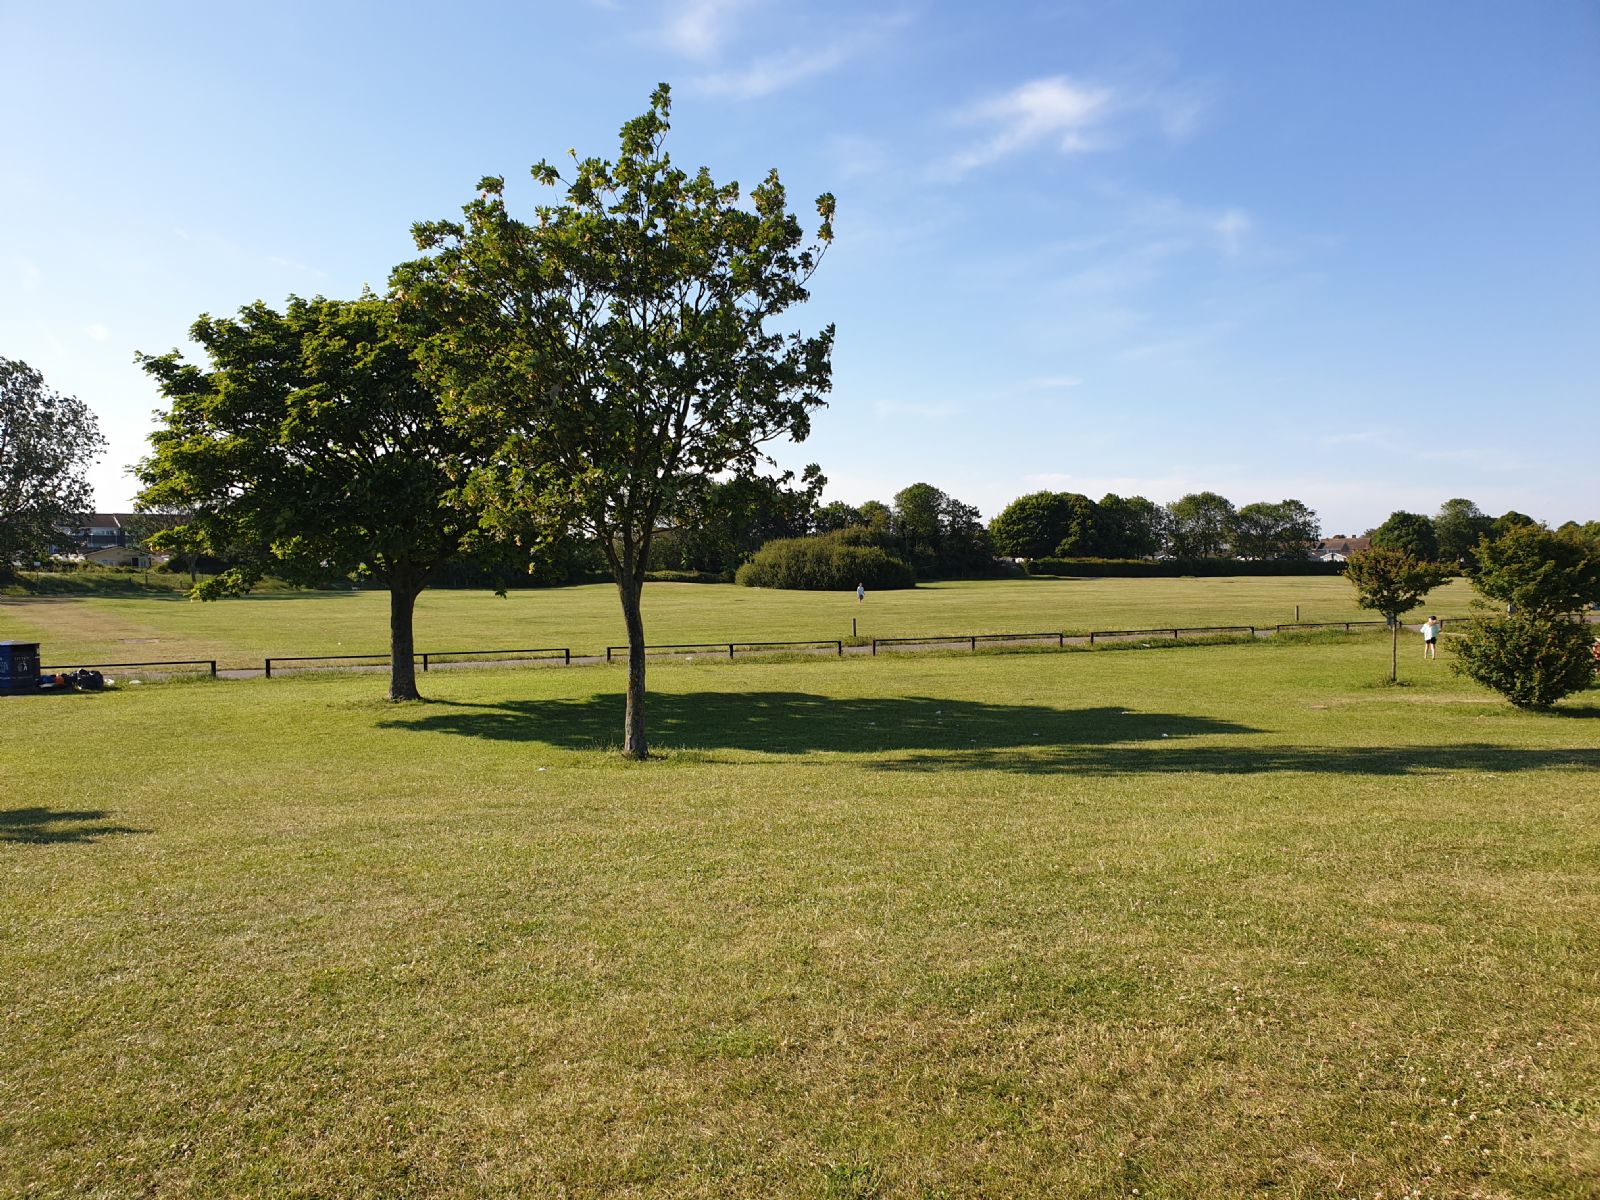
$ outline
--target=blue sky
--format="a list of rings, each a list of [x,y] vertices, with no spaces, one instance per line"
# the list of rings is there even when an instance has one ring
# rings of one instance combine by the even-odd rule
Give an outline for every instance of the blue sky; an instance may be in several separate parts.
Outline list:
[[[527,167],[566,152],[611,154],[620,122],[643,110],[656,81],[674,85],[673,157],[750,185],[775,165],[802,215],[821,190],[839,196],[838,236],[796,326],[838,325],[834,392],[806,444],[779,451],[785,466],[821,463],[833,498],[860,503],[925,479],[992,516],[1014,496],[1040,488],[1172,498],[1208,487],[1239,503],[1297,497],[1319,511],[1326,533],[1358,533],[1398,507],[1430,512],[1454,495],[1554,522],[1600,517],[1595,421],[1600,379],[1600,4],[1579,1],[1363,3],[1210,2],[805,4],[758,0],[599,0],[553,4],[39,4],[0,0],[0,355],[25,360],[97,411],[112,448],[92,474],[102,510],[125,510],[158,397],[132,356],[184,346],[194,317],[292,294],[351,296],[412,254],[411,222],[456,214],[482,174],[506,174],[516,204],[533,200]]]

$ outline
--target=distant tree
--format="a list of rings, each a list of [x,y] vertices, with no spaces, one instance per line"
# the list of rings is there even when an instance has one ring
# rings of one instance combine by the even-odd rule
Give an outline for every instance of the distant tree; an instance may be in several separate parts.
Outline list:
[[[945,577],[967,578],[989,574],[992,567],[994,555],[991,541],[977,508],[947,496],[940,515],[941,533],[938,572]]]
[[[1228,550],[1227,531],[1234,512],[1232,503],[1219,494],[1207,491],[1189,494],[1166,505],[1165,531],[1167,552],[1174,558],[1185,559],[1217,558],[1225,556]]]
[[[12,579],[18,559],[43,559],[53,546],[71,541],[71,531],[94,506],[86,471],[106,446],[91,411],[78,400],[47,389],[41,374],[20,361],[0,358],[0,583]]]
[[[1305,559],[1320,537],[1320,526],[1316,513],[1298,500],[1287,499],[1276,503],[1258,502],[1244,506],[1235,513],[1228,524],[1229,540],[1234,554],[1243,558],[1263,560]]]
[[[1039,491],[1019,497],[1006,506],[989,524],[989,535],[997,554],[1017,558],[1037,558],[1051,555],[1067,534],[1073,512],[1063,492]]]
[[[130,535],[141,545],[154,548],[159,534],[161,548],[175,559],[181,560],[185,571],[189,574],[192,585],[198,582],[198,563],[208,548],[193,526],[194,506],[190,503],[182,503],[170,500],[162,503],[137,505],[134,519],[129,524]]]
[[[1400,550],[1375,547],[1352,553],[1346,565],[1346,577],[1355,589],[1359,606],[1383,614],[1391,629],[1391,682],[1397,681],[1398,639],[1401,616],[1421,603],[1430,592],[1442,584],[1448,576],[1446,570],[1437,563],[1418,559]]]
[[[1068,514],[1065,530],[1054,551],[1056,556],[1066,558],[1094,556],[1100,552],[1100,541],[1097,520],[1097,505],[1088,497],[1078,493],[1059,493],[1065,504]]]
[[[1147,558],[1159,553],[1162,544],[1164,513],[1160,506],[1142,496],[1121,497],[1109,492],[1096,506],[1096,530],[1097,552],[1107,557]]]
[[[919,482],[908,486],[895,494],[893,505],[892,532],[901,556],[921,574],[931,574],[940,553],[943,513],[949,498],[943,491],[927,483]]]
[[[461,502],[458,484],[478,462],[475,442],[442,415],[437,396],[420,380],[408,351],[397,341],[390,305],[370,295],[354,301],[291,298],[282,314],[259,301],[242,309],[237,319],[201,317],[190,331],[211,362],[207,369],[187,363],[176,352],[140,359],[171,406],[151,440],[153,453],[138,465],[140,509],[186,513],[186,518],[151,537],[157,547],[243,548],[237,566],[199,584],[193,594],[205,600],[248,590],[268,571],[301,581],[325,579],[329,573],[363,569],[390,591],[390,700],[416,700],[413,623],[415,601],[442,565],[459,556],[478,520]]]
[[[1600,544],[1575,531],[1551,531],[1538,525],[1514,526],[1498,538],[1481,540],[1474,551],[1478,566],[1471,582],[1484,598],[1509,606],[1506,615],[1484,615],[1474,619],[1457,645],[1457,669],[1525,709],[1546,710],[1562,697],[1588,687],[1594,670],[1589,629],[1573,616],[1600,600]]]
[[[877,500],[868,500],[861,505],[858,511],[861,519],[861,523],[873,536],[878,545],[888,545],[892,538],[893,512],[889,505]]]
[[[655,567],[731,574],[766,542],[776,539],[800,537],[813,532],[818,498],[827,481],[815,463],[806,467],[797,487],[793,471],[777,476],[760,475],[736,476],[723,480],[691,479],[683,481],[678,508],[657,535]]]
[[[618,158],[576,160],[569,180],[544,161],[532,168],[536,182],[565,192],[526,221],[509,214],[502,177],[484,178],[461,220],[420,223],[413,232],[425,257],[396,269],[391,282],[404,307],[425,317],[418,355],[458,419],[481,422],[497,446],[495,465],[477,474],[471,490],[494,510],[518,510],[554,529],[577,529],[601,546],[616,581],[629,648],[623,754],[648,758],[643,591],[658,528],[672,517],[686,480],[753,474],[768,458],[763,447],[778,439],[803,440],[831,379],[832,327],[810,337],[771,326],[807,297],[807,285],[832,237],[833,197],[819,197],[817,242],[809,245],[775,171],[744,198],[737,184],[717,184],[707,170],[685,173],[666,153],[671,93],[661,84],[646,113],[624,124]]]
[[[1499,538],[1513,529],[1540,524],[1535,519],[1528,515],[1515,510],[1510,510],[1494,519],[1486,535],[1492,538]]]
[[[1600,520],[1594,520],[1581,524],[1575,521],[1569,521],[1564,523],[1559,527],[1558,532],[1574,534],[1591,542],[1600,543]],[[1501,536],[1508,531],[1497,524],[1495,536]],[[1530,518],[1526,523],[1534,524]]]
[[[1397,551],[1419,561],[1436,562],[1439,558],[1439,548],[1432,520],[1426,516],[1401,510],[1394,512],[1376,529],[1370,533],[1372,548]]]
[[[866,524],[860,509],[840,501],[833,501],[817,509],[814,518],[816,532],[825,533],[853,526],[862,526]]]
[[[1468,499],[1456,498],[1445,501],[1433,521],[1439,561],[1469,570],[1474,566],[1472,552],[1479,540],[1491,532],[1495,522]]]

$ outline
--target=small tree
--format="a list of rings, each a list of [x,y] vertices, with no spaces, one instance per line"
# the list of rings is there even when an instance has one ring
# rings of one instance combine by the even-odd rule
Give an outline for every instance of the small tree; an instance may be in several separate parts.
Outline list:
[[[92,506],[92,495],[86,476],[87,467],[106,447],[93,415],[79,400],[48,390],[40,374],[22,362],[0,358],[0,583],[11,579],[18,559],[46,557],[51,547],[70,540],[70,530]]]
[[[144,487],[137,504],[143,511],[187,510],[188,518],[153,536],[154,544],[175,549],[191,545],[248,547],[240,564],[196,586],[194,596],[205,600],[248,590],[268,570],[306,581],[363,567],[390,591],[391,700],[416,699],[413,627],[414,602],[440,566],[459,555],[477,522],[460,504],[456,489],[477,460],[472,440],[443,420],[436,396],[422,384],[407,351],[393,337],[392,313],[384,300],[370,296],[351,302],[291,298],[284,314],[258,302],[241,310],[238,319],[202,317],[190,331],[212,362],[209,370],[184,362],[176,352],[141,360],[172,406],[151,438],[154,451],[136,470]]]
[[[1419,560],[1402,551],[1380,548],[1354,552],[1346,565],[1346,577],[1356,589],[1358,606],[1383,614],[1391,629],[1391,682],[1397,681],[1398,639],[1401,615],[1420,604],[1429,592],[1441,585],[1447,577],[1445,569],[1438,564]]]
[[[1458,647],[1457,669],[1523,708],[1544,711],[1564,696],[1585,688],[1592,678],[1593,662],[1587,627],[1573,617],[1600,599],[1600,547],[1577,531],[1551,531],[1539,525],[1518,525],[1497,538],[1480,540],[1474,551],[1478,566],[1472,585],[1485,598],[1508,606],[1508,614],[1475,618]]]
[[[646,758],[643,589],[657,530],[675,511],[687,480],[752,474],[767,458],[762,447],[776,439],[802,440],[831,380],[832,327],[809,337],[768,327],[807,296],[806,286],[832,236],[833,197],[820,196],[818,244],[809,246],[774,171],[743,200],[738,184],[717,184],[706,169],[688,175],[665,153],[671,95],[664,83],[653,93],[650,111],[624,124],[618,160],[576,160],[570,181],[543,161],[532,169],[537,183],[566,188],[563,202],[540,207],[531,223],[509,214],[502,177],[484,178],[462,221],[420,223],[413,232],[426,257],[395,270],[394,293],[423,320],[419,354],[459,420],[483,424],[497,447],[494,466],[478,475],[473,490],[497,511],[523,512],[552,530],[576,528],[597,541],[617,582],[629,650],[623,753]]]
[[[1207,491],[1189,494],[1166,505],[1164,528],[1168,551],[1174,558],[1185,559],[1218,558],[1228,550],[1228,527],[1234,515],[1234,508],[1231,502],[1219,494]]]

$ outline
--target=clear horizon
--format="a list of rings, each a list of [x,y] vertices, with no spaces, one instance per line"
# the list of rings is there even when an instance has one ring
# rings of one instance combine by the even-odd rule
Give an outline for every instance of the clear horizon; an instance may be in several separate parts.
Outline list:
[[[1399,508],[1431,515],[1453,496],[1556,524],[1600,518],[1592,445],[1600,339],[1600,8],[1571,0],[1518,10],[1488,3],[1312,6],[1177,3],[801,5],[735,0],[659,3],[595,0],[548,11],[475,4],[443,17],[419,5],[285,3],[267,10],[91,4],[68,11],[0,5],[8,185],[1,193],[0,355],[24,361],[94,410],[112,448],[91,473],[100,512],[128,511],[158,396],[132,356],[182,348],[195,317],[296,295],[352,296],[413,254],[411,223],[456,214],[483,174],[505,174],[521,213],[536,200],[529,165],[567,152],[612,156],[620,123],[643,110],[656,81],[673,84],[674,160],[750,186],[775,166],[808,228],[817,192],[838,195],[837,239],[794,326],[838,325],[834,390],[807,443],[778,453],[784,468],[818,462],[830,481],[824,500],[881,500],[925,480],[993,517],[1012,498],[1041,489],[1144,495],[1158,502],[1209,489],[1236,503],[1299,498],[1318,512],[1325,535],[1357,535]]]

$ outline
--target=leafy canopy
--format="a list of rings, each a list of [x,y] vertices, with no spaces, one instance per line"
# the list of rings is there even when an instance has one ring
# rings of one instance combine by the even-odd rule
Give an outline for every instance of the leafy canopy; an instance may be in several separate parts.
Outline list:
[[[0,358],[0,581],[10,577],[18,559],[46,557],[51,547],[69,540],[71,527],[78,524],[94,503],[85,471],[106,446],[92,413],[81,401],[46,388],[42,375],[23,362]]]
[[[1511,605],[1514,612],[1531,617],[1552,618],[1582,610],[1591,603],[1600,603],[1600,547],[1577,530],[1553,531],[1538,525],[1514,526],[1498,538],[1482,540],[1473,551],[1479,567],[1472,581],[1476,590],[1489,599]]]

